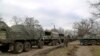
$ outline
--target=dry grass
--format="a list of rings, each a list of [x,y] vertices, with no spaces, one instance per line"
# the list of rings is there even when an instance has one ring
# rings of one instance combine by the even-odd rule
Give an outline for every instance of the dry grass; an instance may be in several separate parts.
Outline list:
[[[47,54],[47,56],[67,56],[67,51],[68,53],[67,49],[68,50],[65,46],[64,48],[60,48],[53,51]]]
[[[91,46],[91,50],[94,56],[100,56],[100,46]]]
[[[68,48],[67,52],[68,50],[67,55],[70,56],[75,56],[75,52],[79,46],[80,45],[72,44],[74,45],[69,45]]]
[[[68,47],[64,47],[63,49],[63,47],[55,50],[51,52],[50,52],[45,56],[73,56],[74,55],[74,51],[79,47],[76,45],[69,45]]]

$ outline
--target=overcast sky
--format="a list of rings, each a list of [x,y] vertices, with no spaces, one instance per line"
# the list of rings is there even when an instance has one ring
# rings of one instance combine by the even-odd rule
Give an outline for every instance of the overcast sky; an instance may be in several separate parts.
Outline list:
[[[6,20],[8,24],[8,25],[12,25],[11,21],[10,23],[10,18],[13,16],[23,17],[28,16],[33,17],[38,20],[39,20],[40,24],[44,27],[42,28],[46,28],[48,29],[53,28],[53,24],[54,25],[58,28],[59,27],[61,27],[65,29],[70,29],[74,28],[72,27],[74,22],[79,21],[83,18],[85,18],[90,17],[89,10],[89,6],[87,2],[87,0],[0,0],[0,15],[6,19],[8,20]]]

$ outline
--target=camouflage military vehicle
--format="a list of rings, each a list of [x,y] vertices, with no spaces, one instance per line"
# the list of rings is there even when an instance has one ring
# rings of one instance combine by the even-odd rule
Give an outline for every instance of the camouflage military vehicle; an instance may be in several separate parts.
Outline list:
[[[83,45],[93,45],[100,44],[100,36],[99,36],[95,34],[89,34],[87,35],[86,35],[81,38],[80,39],[80,44]]]
[[[26,30],[25,26],[21,25],[15,25],[11,27],[8,27],[4,22],[0,21],[0,49],[3,51],[13,51],[15,53],[20,53],[24,51],[29,51],[30,50],[32,46],[36,45],[39,47],[37,48],[42,48],[43,46],[43,42],[42,38],[43,34],[43,30],[37,27],[38,28],[34,28],[34,33],[31,29],[32,32],[31,32],[28,30]]]
[[[45,33],[43,40],[44,38],[44,44],[47,45],[57,45],[63,43],[64,43],[64,38],[65,38],[64,34],[60,33],[55,29],[51,29],[53,30],[48,31],[50,30],[47,30],[43,33]]]
[[[59,33],[59,35],[61,43],[64,43],[65,36],[63,35],[65,34]]]
[[[56,45],[60,43],[60,39],[59,34],[58,32],[49,31],[45,31],[45,34],[43,40],[44,38],[44,44],[47,45]]]

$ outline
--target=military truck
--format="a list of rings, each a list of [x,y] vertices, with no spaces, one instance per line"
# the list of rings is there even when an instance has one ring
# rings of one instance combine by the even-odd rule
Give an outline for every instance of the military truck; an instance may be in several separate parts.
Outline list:
[[[47,45],[55,45],[60,44],[60,40],[59,33],[58,32],[50,31],[45,31],[45,34],[43,38],[44,40],[44,44]]]
[[[79,38],[80,40],[80,44],[83,45],[95,45],[100,44],[100,36],[95,34],[88,34],[86,35],[81,38]]]
[[[65,35],[63,33],[59,33],[59,35],[61,43],[64,43]]]
[[[43,33],[43,29],[38,27],[36,28],[34,28],[34,33],[31,29],[30,31],[26,29],[24,25],[15,25],[11,27],[7,26],[7,24],[5,22],[1,21],[0,22],[0,50],[4,52],[7,51],[13,51],[15,53],[20,53],[24,51],[27,51],[31,50],[32,46],[36,46],[35,45],[39,47],[37,48],[42,48],[43,46],[43,38],[42,40]]]

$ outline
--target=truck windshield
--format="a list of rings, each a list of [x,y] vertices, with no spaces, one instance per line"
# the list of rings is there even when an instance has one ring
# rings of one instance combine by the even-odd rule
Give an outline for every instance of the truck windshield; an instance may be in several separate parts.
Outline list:
[[[45,35],[51,35],[51,32],[45,32]]]
[[[64,36],[64,34],[59,34],[59,36]]]
[[[5,39],[6,37],[6,31],[0,31],[0,39]]]

